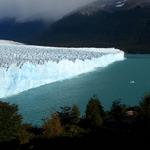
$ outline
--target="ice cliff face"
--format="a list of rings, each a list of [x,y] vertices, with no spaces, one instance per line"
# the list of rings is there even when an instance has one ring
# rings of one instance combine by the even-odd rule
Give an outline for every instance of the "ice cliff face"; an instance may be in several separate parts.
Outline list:
[[[83,73],[89,72],[98,67],[104,67],[116,61],[124,60],[124,53],[117,49],[112,48],[108,49],[96,48],[67,48],[45,47],[31,46],[14,44],[10,43],[0,43],[0,97],[4,97],[14,95],[26,90],[40,86],[46,84],[62,80],[76,76]]]

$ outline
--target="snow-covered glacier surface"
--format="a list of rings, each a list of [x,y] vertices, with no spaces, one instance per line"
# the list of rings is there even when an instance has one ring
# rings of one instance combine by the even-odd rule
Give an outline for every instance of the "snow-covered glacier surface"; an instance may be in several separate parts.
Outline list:
[[[10,42],[11,43],[6,43],[0,42],[0,98],[5,97],[20,93],[26,90],[37,87],[54,82],[70,78],[93,70],[98,67],[105,67],[113,62],[120,61],[124,59],[124,52],[117,49],[111,48],[106,49],[102,48],[68,48],[46,47],[35,46],[23,45],[19,44]]]

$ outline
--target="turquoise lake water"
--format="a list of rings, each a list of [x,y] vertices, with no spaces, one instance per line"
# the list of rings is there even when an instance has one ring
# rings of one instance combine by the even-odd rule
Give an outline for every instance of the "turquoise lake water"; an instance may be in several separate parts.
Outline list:
[[[43,119],[51,115],[50,114],[59,109],[60,106],[69,106],[75,104],[79,106],[82,112],[83,112],[88,101],[91,96],[96,95],[98,96],[105,109],[109,109],[111,107],[112,101],[120,99],[124,103],[128,105],[137,105],[144,95],[150,93],[150,55],[127,55],[124,61],[117,62],[112,64],[105,68],[97,68],[95,71],[80,75],[80,76],[70,79],[50,84],[34,89],[27,91],[15,96],[11,97],[5,99],[5,101],[19,105],[20,112],[24,118],[24,122],[31,123],[34,125],[40,125]]]

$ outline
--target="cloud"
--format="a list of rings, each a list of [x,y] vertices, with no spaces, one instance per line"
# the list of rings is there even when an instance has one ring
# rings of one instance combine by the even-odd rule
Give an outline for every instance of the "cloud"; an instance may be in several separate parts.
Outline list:
[[[55,20],[60,18],[70,12],[74,10],[91,2],[96,1],[94,0],[0,0],[0,19],[7,18],[14,18],[18,21],[38,20],[40,19],[48,21],[49,20]]]

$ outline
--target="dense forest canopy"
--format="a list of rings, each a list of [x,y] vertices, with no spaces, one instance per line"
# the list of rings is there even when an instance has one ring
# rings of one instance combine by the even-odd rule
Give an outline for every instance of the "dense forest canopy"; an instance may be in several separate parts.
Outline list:
[[[101,141],[109,143],[114,142],[117,140],[122,143],[125,139],[126,145],[131,144],[130,141],[132,137],[136,140],[141,140],[141,142],[134,145],[142,144],[143,140],[146,144],[149,136],[150,138],[150,96],[148,95],[143,98],[139,105],[130,107],[123,104],[119,101],[114,101],[109,111],[104,111],[103,107],[99,99],[95,96],[90,99],[86,107],[85,115],[81,116],[78,106],[74,105],[71,107],[61,107],[60,111],[54,113],[48,118],[44,121],[42,127],[35,127],[30,124],[26,124],[22,123],[22,116],[18,112],[18,106],[3,102],[0,102],[0,142],[5,148],[11,146],[11,148],[29,149],[32,147],[34,149],[39,149],[43,147],[48,146],[47,148],[53,146],[61,146],[58,144],[64,143],[64,147],[69,144],[79,146],[80,143],[91,146],[92,144],[99,145],[100,140]],[[88,140],[90,142],[84,142]],[[135,144],[132,140],[132,144]]]

